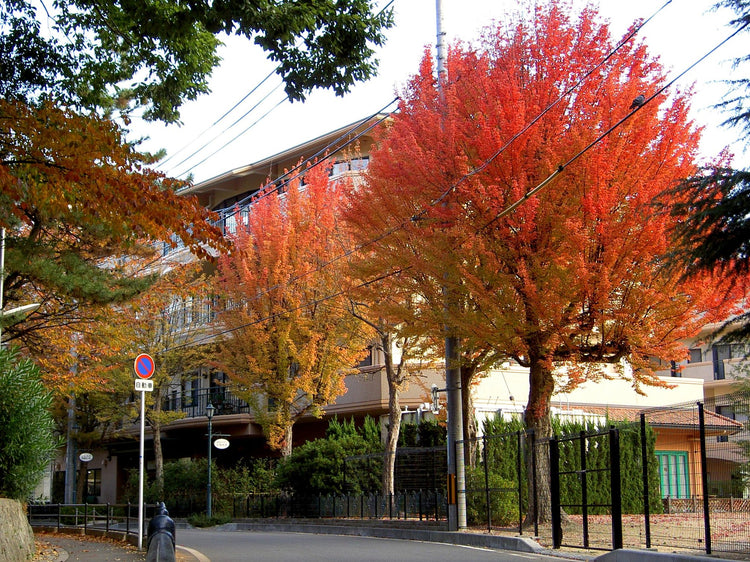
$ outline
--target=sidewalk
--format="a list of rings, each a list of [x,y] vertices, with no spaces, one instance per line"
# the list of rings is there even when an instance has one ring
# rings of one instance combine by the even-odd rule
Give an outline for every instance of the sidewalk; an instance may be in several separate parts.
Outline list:
[[[105,538],[59,533],[35,533],[36,554],[32,562],[95,562],[106,561],[141,562],[146,559],[146,551],[140,552],[136,548],[125,542]]]
[[[142,562],[146,560],[146,550],[139,552],[135,546],[120,540],[102,538],[89,535],[76,535],[60,533],[35,532],[36,554],[31,562],[99,562],[103,561],[128,562]],[[198,562],[197,558],[177,545],[176,556],[176,562]]]

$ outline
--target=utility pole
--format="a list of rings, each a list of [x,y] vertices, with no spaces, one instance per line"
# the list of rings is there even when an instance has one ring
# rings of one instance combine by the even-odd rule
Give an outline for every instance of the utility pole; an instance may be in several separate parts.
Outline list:
[[[466,514],[464,447],[457,447],[457,443],[462,440],[462,403],[459,352],[459,341],[450,325],[450,317],[455,307],[448,285],[444,285],[444,303],[446,320],[445,327],[446,334],[445,343],[446,400],[447,418],[447,467],[448,505],[448,524],[450,532],[467,527]],[[445,35],[442,18],[442,0],[436,0],[436,27],[437,83],[441,101],[444,101],[443,88],[447,78],[447,70],[445,66]]]

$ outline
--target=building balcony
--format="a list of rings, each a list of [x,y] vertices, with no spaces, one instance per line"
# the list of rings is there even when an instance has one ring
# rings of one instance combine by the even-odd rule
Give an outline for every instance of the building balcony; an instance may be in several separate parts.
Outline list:
[[[210,402],[215,408],[215,415],[242,414],[250,414],[249,404],[230,393],[225,387],[216,387],[198,389],[169,396],[163,404],[163,411],[184,412],[187,418],[206,417],[206,407]]]

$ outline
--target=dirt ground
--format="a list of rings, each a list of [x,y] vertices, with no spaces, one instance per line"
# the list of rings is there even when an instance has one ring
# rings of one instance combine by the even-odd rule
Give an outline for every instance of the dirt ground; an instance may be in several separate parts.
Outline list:
[[[651,547],[662,552],[681,552],[706,555],[705,530],[702,513],[652,515],[650,519]],[[727,559],[750,560],[750,513],[714,513],[711,519],[711,546],[713,555]],[[563,550],[585,553],[594,553],[612,549],[612,525],[610,516],[588,516],[588,550],[584,546],[584,528],[582,515],[569,515],[563,526]],[[623,515],[623,547],[628,548],[646,548],[646,536],[645,523],[642,515]],[[543,547],[552,548],[552,534],[550,525],[540,525],[538,537],[534,537]],[[494,529],[492,533],[518,534],[518,529]],[[534,527],[527,527],[522,533],[526,536],[533,536]],[[473,532],[482,532],[477,527]]]

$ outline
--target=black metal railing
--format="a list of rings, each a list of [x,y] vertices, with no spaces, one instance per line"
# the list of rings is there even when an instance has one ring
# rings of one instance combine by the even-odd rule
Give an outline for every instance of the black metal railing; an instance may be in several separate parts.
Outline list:
[[[189,417],[200,417],[206,415],[206,407],[210,403],[214,406],[216,415],[222,415],[242,413],[250,413],[249,405],[243,400],[233,395],[224,387],[213,387],[209,388],[198,389],[169,396],[164,400],[163,409],[167,411],[182,411]]]
[[[36,503],[30,502],[27,507],[27,517],[30,524],[36,526],[54,527],[58,532],[64,529],[79,529],[85,534],[90,530],[120,533],[138,535],[138,504],[127,503],[123,504],[90,504]],[[147,519],[153,515],[157,504],[144,504],[144,532]]]
[[[427,521],[445,521],[447,517],[447,500],[443,490],[411,490],[392,494],[365,493],[361,494],[331,494],[305,495],[281,493],[236,495],[231,498],[216,497],[216,503],[231,501],[231,515],[235,518],[296,518],[380,520]]]

